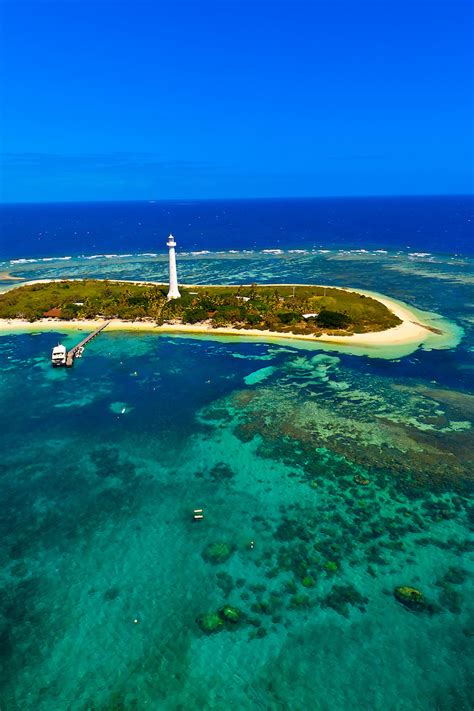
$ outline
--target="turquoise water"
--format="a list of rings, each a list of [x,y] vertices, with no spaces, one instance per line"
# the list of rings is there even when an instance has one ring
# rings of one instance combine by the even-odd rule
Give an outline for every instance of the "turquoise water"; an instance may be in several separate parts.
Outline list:
[[[1,449],[1,705],[2,711],[187,709],[452,710],[472,709],[473,515],[472,495],[474,395],[472,285],[472,261],[460,258],[347,252],[189,255],[180,258],[180,278],[189,282],[291,281],[332,283],[377,290],[442,315],[465,332],[458,347],[417,352],[389,360],[277,344],[106,332],[92,342],[71,371],[50,369],[49,352],[58,339],[73,344],[78,336],[47,333],[0,336],[2,370],[0,426]],[[164,279],[166,264],[149,256],[6,265],[24,279],[81,275]],[[241,619],[206,635],[196,621],[226,604],[240,608]],[[405,584],[423,591],[428,605],[422,610],[408,609],[394,598],[394,588]],[[191,511],[203,507],[205,519],[194,523]],[[213,559],[211,546],[217,543],[221,558]]]

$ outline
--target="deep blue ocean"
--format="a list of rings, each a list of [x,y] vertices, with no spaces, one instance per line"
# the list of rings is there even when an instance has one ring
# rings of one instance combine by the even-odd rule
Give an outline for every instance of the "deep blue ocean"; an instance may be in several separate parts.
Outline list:
[[[0,710],[9,711],[473,711],[474,608],[474,254],[472,197],[176,202],[1,206],[0,293],[28,281],[55,278],[106,278],[165,281],[167,277],[166,237],[170,231],[176,235],[178,276],[181,283],[314,283],[356,287],[388,295],[421,310],[443,333],[407,350],[351,349],[346,345],[107,330],[91,342],[72,369],[52,369],[49,354],[59,340],[69,347],[83,336],[54,322],[49,330],[2,324],[0,340]],[[399,587],[416,588],[423,596],[419,605],[400,600]],[[192,521],[194,508],[204,508],[204,521]],[[228,605],[238,609],[232,622],[222,611]]]
[[[210,250],[326,247],[324,248],[414,250],[441,253],[474,255],[474,200],[472,196],[433,197],[346,198],[142,202],[102,203],[21,204],[0,206],[0,258],[41,257],[103,253],[152,252],[164,249],[164,240],[170,231],[176,235],[181,250]]]

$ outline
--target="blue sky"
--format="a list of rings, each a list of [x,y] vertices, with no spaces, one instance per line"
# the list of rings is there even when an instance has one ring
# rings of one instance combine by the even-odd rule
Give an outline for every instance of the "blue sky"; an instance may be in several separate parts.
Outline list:
[[[3,201],[35,201],[455,193],[473,193],[472,170],[472,3],[468,0],[312,0],[183,0],[146,2],[71,0],[31,2],[0,0],[2,19],[2,197]]]

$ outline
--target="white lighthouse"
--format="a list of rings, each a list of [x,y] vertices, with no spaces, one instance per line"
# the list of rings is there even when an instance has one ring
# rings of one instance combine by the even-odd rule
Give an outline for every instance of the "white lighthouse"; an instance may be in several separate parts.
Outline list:
[[[176,261],[176,257],[175,252],[176,243],[172,234],[170,234],[168,240],[167,245],[169,249],[169,289],[167,297],[168,300],[176,299],[181,297],[178,287],[177,276]]]

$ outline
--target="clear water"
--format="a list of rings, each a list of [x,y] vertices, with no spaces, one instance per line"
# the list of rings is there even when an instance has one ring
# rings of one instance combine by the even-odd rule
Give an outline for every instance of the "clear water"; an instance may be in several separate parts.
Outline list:
[[[268,709],[468,711],[472,708],[473,586],[472,577],[474,369],[473,365],[472,262],[464,257],[349,252],[275,254],[217,254],[180,256],[180,280],[201,283],[293,281],[351,285],[385,293],[442,315],[464,332],[460,345],[389,359],[258,342],[103,332],[70,371],[49,368],[49,349],[60,339],[73,344],[74,334],[4,334],[0,339],[2,369],[0,425],[1,467],[1,709],[29,711],[140,709]],[[23,279],[83,275],[165,279],[167,264],[156,257],[138,257],[4,264]],[[237,625],[206,636],[195,619],[226,604],[238,606],[245,616]],[[401,584],[420,588],[434,608],[419,613],[396,602],[392,590]],[[202,554],[215,541],[229,544],[230,556],[217,564]],[[191,512],[203,506],[205,519],[195,524]]]

